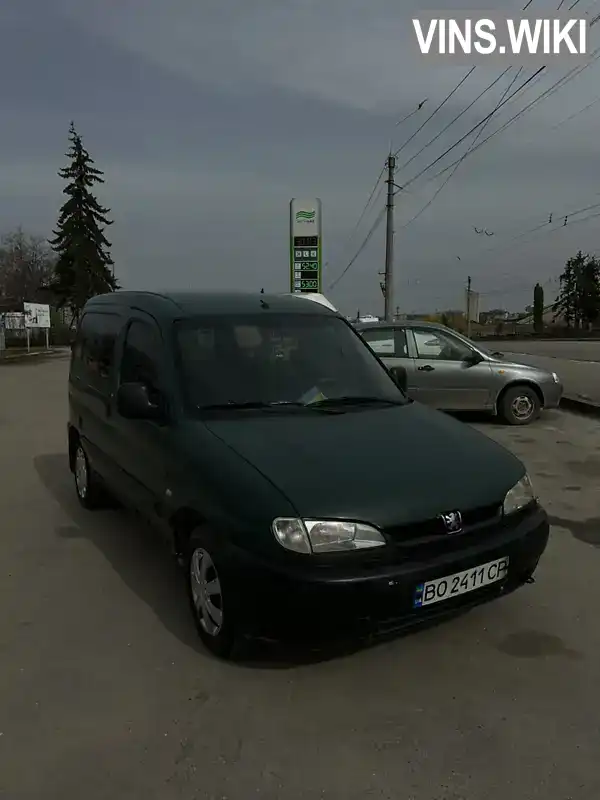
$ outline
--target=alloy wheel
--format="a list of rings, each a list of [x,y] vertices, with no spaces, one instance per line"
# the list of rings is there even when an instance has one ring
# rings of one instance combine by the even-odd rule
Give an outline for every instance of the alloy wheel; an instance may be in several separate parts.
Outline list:
[[[210,636],[214,637],[218,636],[223,626],[223,605],[221,584],[216,567],[209,553],[202,548],[197,548],[193,551],[190,563],[190,583],[193,600],[199,623],[205,632]]]

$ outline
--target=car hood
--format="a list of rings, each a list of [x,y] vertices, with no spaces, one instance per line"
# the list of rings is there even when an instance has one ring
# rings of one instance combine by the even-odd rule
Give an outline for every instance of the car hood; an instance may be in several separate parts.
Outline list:
[[[529,373],[533,376],[536,375],[551,378],[551,373],[546,369],[535,365],[501,359],[487,358],[488,362],[492,368],[496,369],[515,370],[525,373]]]
[[[502,502],[506,493],[525,473],[522,463],[506,449],[466,424],[416,403],[398,407],[351,410],[341,414],[319,413],[244,415],[207,422],[211,431],[279,488],[303,518],[341,518],[366,521],[382,527],[427,519],[451,510],[466,510]]]

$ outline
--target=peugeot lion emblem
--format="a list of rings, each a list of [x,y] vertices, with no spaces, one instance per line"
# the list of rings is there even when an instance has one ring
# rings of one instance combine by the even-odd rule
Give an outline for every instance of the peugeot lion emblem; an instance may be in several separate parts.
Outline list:
[[[462,531],[462,517],[459,511],[454,511],[442,514],[439,517],[442,521],[448,534],[453,534]]]

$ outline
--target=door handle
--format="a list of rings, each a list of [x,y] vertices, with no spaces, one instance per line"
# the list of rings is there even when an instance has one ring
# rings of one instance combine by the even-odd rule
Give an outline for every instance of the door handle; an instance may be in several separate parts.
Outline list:
[[[429,372],[434,371],[435,368],[428,364],[426,365],[417,367],[418,371],[424,371]]]

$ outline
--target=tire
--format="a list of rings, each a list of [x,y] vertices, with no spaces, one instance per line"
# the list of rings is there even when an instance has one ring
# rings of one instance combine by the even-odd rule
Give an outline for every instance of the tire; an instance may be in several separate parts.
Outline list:
[[[506,423],[511,425],[520,426],[529,424],[538,418],[541,412],[541,403],[537,392],[531,387],[524,385],[510,387],[502,396],[499,405],[499,415]]]
[[[106,494],[104,488],[100,479],[96,472],[90,467],[89,461],[81,442],[78,442],[75,453],[73,471],[76,494],[81,505],[88,510],[94,510],[103,507],[106,502]]]
[[[190,605],[196,628],[203,645],[214,655],[222,659],[231,660],[237,659],[241,655],[243,639],[235,589],[224,565],[215,537],[206,529],[197,528],[191,534],[187,542],[185,564],[185,575]]]

